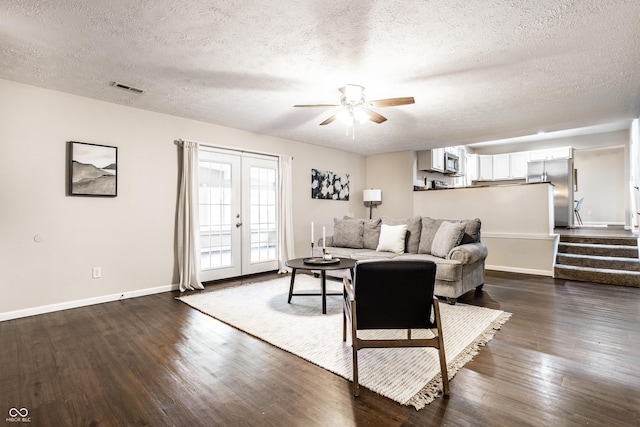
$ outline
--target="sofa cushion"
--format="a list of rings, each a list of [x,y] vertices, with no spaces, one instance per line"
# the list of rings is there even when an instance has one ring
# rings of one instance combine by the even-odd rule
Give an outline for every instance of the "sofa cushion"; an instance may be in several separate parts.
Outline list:
[[[376,249],[378,251],[383,251],[401,254],[405,252],[405,240],[407,232],[407,224],[393,225],[383,224],[381,226],[381,231],[378,245]]]
[[[418,253],[421,230],[421,216],[415,216],[408,219],[395,219],[387,217],[382,217],[382,224],[393,225],[407,224],[407,231],[405,247],[405,253]]]
[[[372,260],[378,260],[393,259],[401,255],[392,252],[380,251],[357,251],[359,252],[354,254],[350,257],[358,262],[362,262]]]
[[[438,257],[445,258],[452,249],[460,244],[463,238],[466,224],[464,223],[454,223],[446,221],[443,221],[437,231],[434,237],[431,250],[431,254]]]
[[[334,218],[333,246],[359,249],[363,248],[364,221],[360,219],[342,219]]]
[[[363,246],[364,248],[369,249],[376,250],[378,245],[381,229],[381,218],[367,220],[366,218],[364,221]]]

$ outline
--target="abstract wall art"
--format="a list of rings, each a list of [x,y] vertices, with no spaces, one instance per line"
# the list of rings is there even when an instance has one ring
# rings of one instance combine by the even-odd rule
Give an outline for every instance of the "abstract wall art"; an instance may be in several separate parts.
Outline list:
[[[68,194],[72,196],[86,196],[117,197],[117,147],[70,141],[68,144]]]
[[[340,173],[328,171],[324,171],[316,169],[312,169],[311,174],[311,197],[314,199],[323,199],[347,201],[349,200],[349,174]]]

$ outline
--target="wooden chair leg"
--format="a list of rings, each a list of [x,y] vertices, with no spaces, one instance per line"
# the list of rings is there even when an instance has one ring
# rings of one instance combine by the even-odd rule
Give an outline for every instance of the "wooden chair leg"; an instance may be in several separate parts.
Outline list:
[[[357,352],[358,350],[356,346],[352,346],[353,360],[353,392],[355,397],[359,396],[359,388],[358,367]]]
[[[438,300],[434,298],[434,309],[436,325],[437,326],[439,359],[442,379],[443,385],[443,391],[444,395],[449,396],[449,382],[447,370],[446,358],[442,330],[440,317],[439,304]]]
[[[359,396],[359,389],[358,366],[358,359],[357,354],[358,350],[357,329],[356,315],[355,308],[355,301],[353,301],[351,307],[350,319],[351,327],[352,354],[353,376],[353,388],[354,396]]]
[[[343,342],[347,341],[346,340],[347,319],[348,314],[345,307],[345,309],[343,309]]]

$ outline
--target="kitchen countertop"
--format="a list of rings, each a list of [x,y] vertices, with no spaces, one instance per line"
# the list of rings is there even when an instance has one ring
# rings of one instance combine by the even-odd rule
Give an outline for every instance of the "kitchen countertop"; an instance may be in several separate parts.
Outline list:
[[[462,189],[475,188],[498,187],[506,187],[527,185],[544,184],[548,184],[555,185],[549,181],[541,181],[539,182],[524,182],[508,183],[502,182],[493,184],[491,183],[476,184],[468,186],[453,187],[443,188],[427,188],[416,186],[414,186],[414,191],[420,191],[443,190],[449,190]]]

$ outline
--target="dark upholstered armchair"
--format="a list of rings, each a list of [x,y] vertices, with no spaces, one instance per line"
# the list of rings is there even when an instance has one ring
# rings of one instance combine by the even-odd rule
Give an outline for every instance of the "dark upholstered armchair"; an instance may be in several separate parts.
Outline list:
[[[359,263],[355,266],[353,281],[344,278],[343,325],[343,340],[346,341],[348,322],[351,326],[351,331],[353,358],[353,379],[354,395],[359,396],[358,367],[358,350],[365,348],[398,347],[433,347],[438,349],[444,394],[449,395],[449,387],[438,301],[434,296],[436,264],[430,261],[405,261],[380,261]],[[372,329],[407,329],[407,339],[358,339],[358,331]],[[411,339],[411,329],[430,329],[437,336],[427,339]]]

